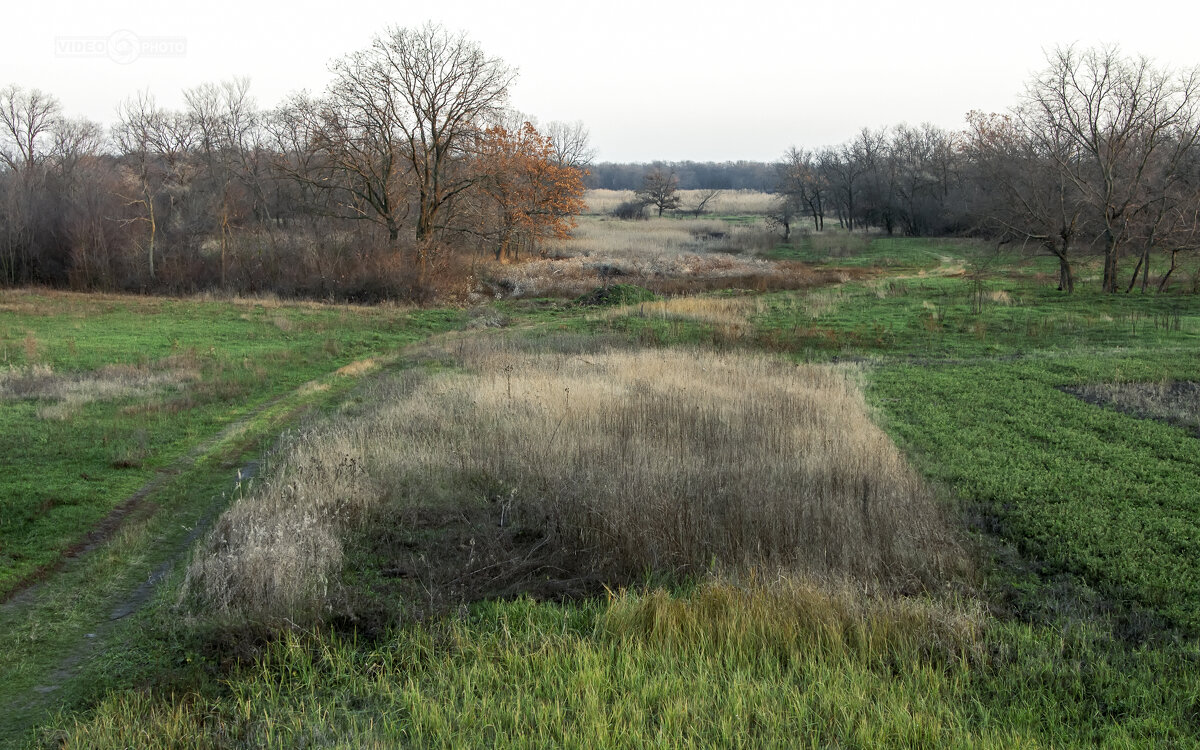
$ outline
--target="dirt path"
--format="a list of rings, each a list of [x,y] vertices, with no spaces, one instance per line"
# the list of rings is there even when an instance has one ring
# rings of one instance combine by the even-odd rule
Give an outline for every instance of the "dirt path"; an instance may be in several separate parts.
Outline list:
[[[173,545],[167,556],[142,583],[109,603],[112,608],[105,620],[99,620],[59,662],[33,690],[29,701],[18,708],[26,711],[37,707],[41,696],[47,696],[59,690],[65,682],[77,676],[79,668],[90,658],[101,651],[119,621],[138,611],[149,602],[159,586],[186,557],[194,544],[210,527],[226,506],[228,492],[215,496],[185,537]],[[255,458],[240,468],[232,478],[231,491],[242,482],[256,475],[262,461]],[[161,481],[144,486],[137,494],[144,497],[162,485]],[[32,603],[38,586],[22,591],[22,599]],[[98,540],[78,554],[85,555],[103,542]],[[63,563],[60,570],[80,558],[76,555]],[[219,436],[205,443],[211,445],[219,442]]]
[[[298,399],[298,403],[278,416],[273,431],[295,421],[311,407],[303,396],[326,389],[329,379],[339,377],[358,378],[377,369],[386,359],[375,357],[354,363],[264,403],[191,449],[122,501],[55,562],[42,568],[10,593],[0,607],[0,614],[19,619],[21,611],[37,607],[49,586],[60,577],[82,570],[89,560],[123,529],[133,523],[153,518],[160,507],[154,497],[173,480],[226,444],[235,443],[265,414],[290,399]],[[52,710],[56,703],[54,696],[70,681],[77,678],[83,666],[92,658],[102,653],[115,635],[121,622],[142,609],[152,600],[159,587],[186,558],[194,545],[227,507],[230,495],[241,483],[257,474],[261,467],[261,460],[256,458],[237,468],[229,468],[229,491],[214,494],[200,510],[198,517],[185,534],[172,541],[146,579],[131,588],[113,596],[81,626],[71,628],[80,634],[69,645],[54,647],[59,656],[52,666],[40,675],[30,690],[13,699],[12,705],[0,707],[0,715],[28,715]],[[4,740],[4,727],[0,725],[0,745]]]
[[[220,432],[199,444],[169,465],[158,470],[156,476],[122,501],[97,522],[79,541],[64,550],[57,560],[41,567],[30,574],[0,598],[0,611],[9,612],[33,601],[46,580],[64,570],[76,565],[109,540],[126,524],[133,520],[147,519],[157,513],[158,505],[150,498],[171,480],[188,469],[218,446],[244,433],[256,419],[268,410],[299,391],[294,391],[264,403],[242,418],[228,425]],[[300,389],[313,387],[311,382]]]

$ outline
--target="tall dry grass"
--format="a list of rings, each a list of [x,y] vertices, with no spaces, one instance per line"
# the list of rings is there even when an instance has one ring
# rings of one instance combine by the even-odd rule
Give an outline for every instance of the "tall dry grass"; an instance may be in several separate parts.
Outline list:
[[[549,241],[544,248],[547,257],[510,265],[495,264],[488,270],[494,288],[503,296],[523,297],[562,294],[578,296],[614,279],[649,286],[680,283],[689,288],[704,288],[704,281],[743,283],[746,279],[773,280],[767,286],[793,286],[805,284],[792,265],[773,262],[759,255],[773,248],[778,240],[766,227],[758,224],[734,225],[719,220],[659,218],[636,222],[584,217],[570,239]]]
[[[461,341],[457,353],[469,372],[447,373],[380,395],[370,412],[343,418],[296,443],[268,479],[228,511],[190,568],[187,581],[205,608],[264,619],[316,615],[326,603],[342,559],[342,540],[379,502],[398,507],[492,505],[501,524],[518,525],[591,572],[619,583],[650,570],[692,574],[714,568],[775,567],[896,590],[931,586],[960,563],[960,554],[930,493],[884,433],[872,423],[853,372],[832,367],[791,365],[761,356],[674,350],[583,354],[531,353],[478,337]]]
[[[710,253],[743,253],[769,249],[776,244],[777,237],[764,226],[757,224],[731,224],[718,219],[692,218],[687,219],[655,218],[636,222],[599,218],[582,219],[569,239],[547,241],[546,252],[552,257],[599,257],[634,260],[657,256],[672,256],[684,254],[699,255]]]
[[[825,367],[787,365],[766,357],[689,351],[609,352],[592,358],[528,355],[485,349],[467,357],[468,367],[482,374],[440,381],[436,392],[418,402],[428,416],[408,422],[424,425],[419,433],[404,436],[411,442],[433,447],[402,471],[424,466],[455,467],[442,456],[455,455],[462,466],[513,484],[517,499],[562,532],[565,544],[594,551],[598,565],[627,572],[644,569],[699,570],[715,561],[731,564],[777,564],[819,574],[850,575],[866,580],[929,579],[949,551],[935,502],[887,436],[872,423],[851,372]],[[488,435],[487,440],[467,440],[467,435]]]
[[[770,210],[776,197],[770,193],[752,190],[723,190],[705,205],[704,213],[723,215],[735,215],[764,214]],[[592,189],[587,191],[584,196],[587,212],[592,214],[607,215],[622,204],[634,200],[635,190]],[[694,208],[711,191],[703,190],[678,190],[678,194],[681,200],[681,210],[686,213]]]
[[[146,398],[167,390],[183,390],[202,379],[197,363],[186,357],[166,358],[152,366],[113,364],[94,371],[72,372],[56,372],[50,365],[38,364],[0,369],[0,400],[32,400],[40,402],[36,412],[40,418],[64,420],[73,416],[82,405],[98,401],[109,401],[130,398]]]
[[[366,518],[382,494],[363,461],[369,439],[366,424],[340,419],[333,428],[294,435],[274,457],[265,481],[250,484],[246,492],[221,516],[188,567],[182,592],[199,596],[205,614],[273,623],[311,621],[322,618],[327,603],[336,592],[347,535]]]
[[[767,311],[769,307],[761,296],[712,297],[688,295],[601,310],[592,317],[599,319],[610,319],[626,317],[635,317],[673,321],[688,321],[710,326],[719,341],[734,342],[750,336],[755,330],[752,318]]]

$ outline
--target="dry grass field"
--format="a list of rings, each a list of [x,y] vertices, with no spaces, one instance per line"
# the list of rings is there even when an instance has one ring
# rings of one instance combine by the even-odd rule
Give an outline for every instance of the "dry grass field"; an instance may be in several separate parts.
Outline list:
[[[180,356],[170,358],[148,365],[109,365],[90,372],[56,372],[50,365],[39,363],[26,366],[0,369],[0,401],[34,400],[38,402],[37,417],[44,419],[66,420],[76,415],[83,405],[99,401],[115,401],[127,399],[141,399],[148,402],[163,392],[180,393],[202,378],[193,357]]]
[[[797,289],[844,281],[863,272],[859,269],[815,269],[804,263],[767,257],[780,244],[779,236],[761,220],[733,223],[711,218],[694,219],[666,217],[634,221],[588,216],[581,219],[571,238],[547,242],[544,257],[517,264],[490,264],[486,265],[487,286],[497,298],[582,295],[603,284],[630,283],[668,294],[735,288],[758,290]]]
[[[722,190],[704,206],[705,213],[720,215],[764,215],[770,208],[775,196],[769,193],[752,190]],[[634,190],[619,190],[593,189],[587,191],[584,197],[587,205],[587,214],[607,215],[620,205],[634,199]],[[679,190],[678,194],[681,200],[681,212],[689,212],[705,197],[712,191],[702,190]]]
[[[333,599],[346,536],[380,504],[396,507],[494,506],[500,526],[512,525],[539,539],[544,565],[617,584],[648,570],[675,574],[759,567],[797,571],[818,580],[853,580],[868,586],[911,591],[935,586],[963,560],[931,495],[887,437],[873,424],[852,371],[826,366],[792,366],[760,355],[703,353],[695,351],[601,351],[589,354],[530,353],[506,346],[493,336],[460,340],[454,352],[467,372],[440,375],[384,391],[369,413],[341,419],[291,440],[268,477],[227,512],[189,570],[190,585],[206,611],[227,611],[256,621],[321,617]]]

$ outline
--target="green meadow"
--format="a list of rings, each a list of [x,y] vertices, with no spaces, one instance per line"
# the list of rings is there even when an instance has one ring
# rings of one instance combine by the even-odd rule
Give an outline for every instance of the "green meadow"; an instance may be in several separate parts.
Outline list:
[[[1200,380],[1200,297],[1180,291],[1100,295],[1085,263],[1075,295],[1054,289],[1054,262],[962,242],[874,238],[830,232],[771,249],[769,257],[846,271],[846,282],[762,293],[734,289],[673,299],[629,288],[578,298],[490,301],[471,309],[341,306],[254,299],[169,299],[24,291],[0,292],[0,595],[1,741],[15,747],[1031,747],[1196,747],[1200,738],[1200,441],[1174,394]],[[295,609],[271,609],[259,592],[287,568]],[[899,448],[883,467],[876,437]],[[756,375],[722,386],[723,368]],[[888,506],[917,497],[912,519]],[[787,425],[813,413],[803,436]],[[293,528],[327,541],[306,547]],[[676,368],[651,373],[655,357]]]

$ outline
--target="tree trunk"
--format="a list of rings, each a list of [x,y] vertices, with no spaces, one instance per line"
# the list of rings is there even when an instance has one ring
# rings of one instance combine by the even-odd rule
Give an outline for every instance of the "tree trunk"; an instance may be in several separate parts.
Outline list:
[[[1177,257],[1178,251],[1172,249],[1171,254],[1171,265],[1167,272],[1160,281],[1158,287],[1158,291],[1161,292],[1165,290],[1170,278],[1177,266]]]
[[[1138,275],[1141,270],[1141,266],[1146,263],[1146,251],[1143,251],[1138,258],[1138,265],[1133,266],[1133,276],[1129,276],[1129,283],[1126,287],[1126,294],[1133,292],[1134,284],[1138,283]]]
[[[1104,268],[1102,286],[1103,292],[1116,292],[1119,284],[1117,277],[1119,245],[1116,237],[1112,230],[1106,228],[1105,235]]]
[[[156,233],[157,227],[153,199],[147,191],[147,202],[150,233],[148,255],[149,275],[152,281],[155,277],[155,251]]]
[[[1069,261],[1065,254],[1059,256],[1060,266],[1060,277],[1059,290],[1064,291],[1071,295],[1074,291],[1074,280],[1073,271]]]
[[[420,213],[416,230],[416,238],[418,242],[430,239],[433,235],[434,223],[436,208],[423,190],[419,197],[420,209]]]

